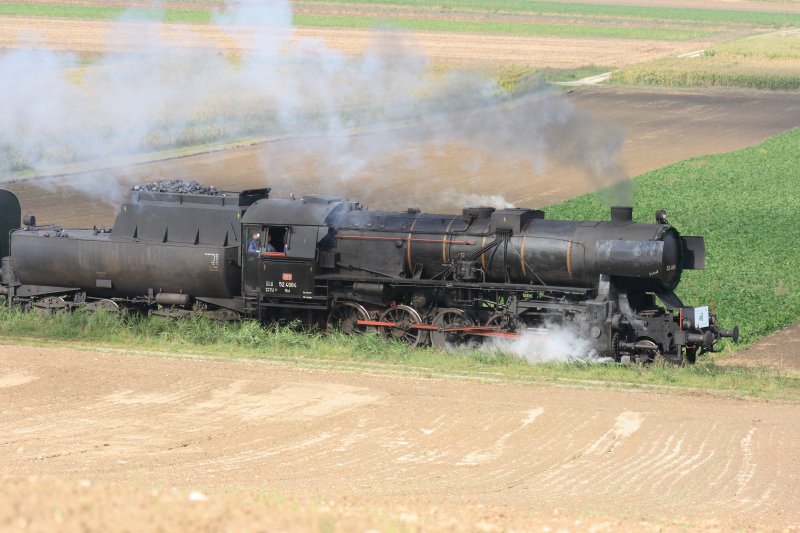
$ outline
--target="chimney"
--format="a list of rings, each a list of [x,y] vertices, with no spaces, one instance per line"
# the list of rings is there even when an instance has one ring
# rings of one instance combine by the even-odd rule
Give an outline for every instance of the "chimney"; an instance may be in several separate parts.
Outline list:
[[[632,222],[632,214],[633,208],[629,206],[611,206],[611,221],[617,223],[623,223]]]

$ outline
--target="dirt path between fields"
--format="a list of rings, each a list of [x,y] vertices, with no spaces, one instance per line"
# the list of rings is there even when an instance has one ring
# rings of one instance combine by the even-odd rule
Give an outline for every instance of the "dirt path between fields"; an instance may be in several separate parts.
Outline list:
[[[295,528],[319,514],[322,501],[334,523],[410,522],[411,527],[492,530],[509,527],[532,529],[534,525],[626,525],[781,528],[800,524],[800,462],[800,405],[678,395],[382,376],[256,363],[174,359],[58,348],[0,345],[0,528],[21,523],[41,526],[58,517],[92,528],[124,529],[126,522],[108,522],[135,516],[144,523],[197,525],[209,519],[277,521],[296,516]],[[277,495],[314,506],[308,515],[291,506],[283,517],[268,513]],[[272,494],[269,505],[241,505],[258,499],[258,495]],[[168,517],[158,509],[163,505],[172,510]],[[30,504],[47,497],[46,506]]]

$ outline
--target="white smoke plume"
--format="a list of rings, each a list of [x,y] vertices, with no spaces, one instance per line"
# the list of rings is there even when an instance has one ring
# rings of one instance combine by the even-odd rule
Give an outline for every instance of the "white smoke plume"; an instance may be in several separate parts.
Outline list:
[[[488,154],[514,154],[527,159],[534,172],[545,173],[550,163],[570,167],[600,185],[618,181],[625,174],[616,161],[624,139],[620,131],[574,108],[566,96],[542,85],[512,99],[493,80],[477,72],[453,71],[438,74],[407,33],[378,29],[363,54],[348,56],[327,46],[321,39],[299,38],[292,26],[292,4],[285,0],[265,2],[245,0],[231,3],[212,18],[213,29],[235,47],[234,51],[188,26],[124,19],[111,26],[107,36],[109,53],[85,66],[77,55],[48,50],[32,36],[28,45],[0,55],[0,101],[4,102],[0,131],[0,175],[23,170],[33,174],[57,173],[75,162],[122,169],[134,155],[185,146],[250,137],[300,136],[309,138],[298,158],[307,156],[316,162],[323,187],[355,177],[377,160],[389,158],[406,169],[425,168],[425,154],[453,140],[482,149],[472,160],[466,158],[460,171],[469,176]],[[263,184],[273,186],[285,173],[278,162],[263,159]],[[88,183],[82,190],[98,195],[107,194],[108,183]],[[185,46],[175,47],[169,35],[181,28]],[[489,186],[490,204],[506,205]]]
[[[493,339],[490,349],[514,355],[533,364],[542,363],[583,361],[600,362],[606,362],[611,359],[599,357],[591,342],[580,335],[576,328],[554,324],[548,324],[545,328],[524,330],[519,338],[511,340],[505,339]]]
[[[496,209],[505,209],[515,207],[514,203],[507,200],[504,196],[497,194],[485,194],[469,193],[453,190],[447,190],[439,194],[439,201],[449,204],[464,206],[471,206],[476,207],[480,206],[493,207]]]

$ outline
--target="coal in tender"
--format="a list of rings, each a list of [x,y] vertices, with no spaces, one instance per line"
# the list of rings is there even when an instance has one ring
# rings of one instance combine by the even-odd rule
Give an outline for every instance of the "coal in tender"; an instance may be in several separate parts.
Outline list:
[[[204,185],[193,180],[171,179],[162,179],[139,185],[133,185],[132,191],[141,191],[180,194],[202,195],[217,196],[224,193],[213,186]]]

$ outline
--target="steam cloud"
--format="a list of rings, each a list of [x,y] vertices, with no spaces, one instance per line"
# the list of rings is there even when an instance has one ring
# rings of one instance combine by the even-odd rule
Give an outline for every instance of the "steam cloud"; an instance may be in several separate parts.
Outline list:
[[[537,173],[546,172],[549,164],[571,167],[601,186],[616,182],[626,176],[616,161],[623,142],[622,132],[575,109],[567,97],[542,85],[511,99],[493,80],[474,72],[454,71],[435,75],[428,59],[406,33],[377,29],[364,53],[346,57],[317,39],[297,37],[292,24],[292,7],[287,0],[266,2],[244,1],[232,3],[213,17],[212,24],[229,40],[238,44],[237,54],[196,33],[190,46],[175,48],[167,36],[177,25],[122,19],[108,33],[107,49],[115,51],[86,66],[76,54],[43,49],[34,36],[22,48],[0,55],[0,100],[5,103],[0,127],[0,175],[25,170],[40,174],[54,173],[75,162],[90,162],[123,168],[131,155],[193,144],[246,137],[303,136],[305,155],[319,164],[318,174],[328,180],[349,180],[378,160],[392,158],[394,164],[411,171],[426,167],[425,155],[453,141],[481,148],[482,154],[512,154],[526,159]],[[275,186],[284,174],[278,163],[263,158],[264,185]],[[83,181],[73,185],[93,194],[105,194],[108,185]],[[462,172],[469,176],[487,155],[478,155],[464,161]],[[486,204],[499,206],[511,205],[489,186]]]
[[[531,364],[583,362],[590,363],[605,363],[612,362],[613,358],[600,356],[590,340],[580,334],[578,325],[572,324],[562,324],[551,322],[540,326],[519,330],[519,337],[512,339],[501,337],[485,337],[480,340],[476,338],[470,339],[466,344],[453,346],[451,350],[477,350],[492,353],[500,353],[513,355]]]
[[[597,362],[606,362],[610,359],[598,357],[590,341],[580,336],[575,328],[550,323],[547,327],[538,331],[534,330],[523,331],[519,338],[513,340],[497,339],[493,341],[492,349],[515,355],[531,363],[569,362],[579,360]]]
[[[504,196],[497,194],[485,194],[467,193],[462,191],[448,190],[440,195],[440,199],[445,202],[457,205],[476,206],[484,206],[493,207],[497,209],[505,209],[515,207],[514,203],[507,200]]]

